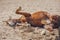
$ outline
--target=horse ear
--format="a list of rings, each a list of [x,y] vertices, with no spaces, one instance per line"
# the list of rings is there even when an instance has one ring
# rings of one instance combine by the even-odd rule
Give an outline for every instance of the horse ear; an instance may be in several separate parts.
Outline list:
[[[29,13],[21,11],[23,9],[20,7],[16,10],[16,14],[20,14],[25,16],[26,17],[30,17],[32,15]]]

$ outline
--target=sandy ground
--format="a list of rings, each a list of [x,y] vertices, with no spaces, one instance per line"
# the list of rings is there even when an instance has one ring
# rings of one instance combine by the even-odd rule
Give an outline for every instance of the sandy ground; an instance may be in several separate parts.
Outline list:
[[[60,15],[60,0],[0,0],[0,40],[32,40],[33,39],[33,40],[45,40],[45,39],[47,40],[49,40],[45,38],[43,35],[44,38],[45,38],[45,39],[39,39],[39,36],[38,35],[41,35],[38,33],[39,31],[38,30],[41,30],[39,29],[36,31],[37,34],[34,34],[32,31],[31,33],[27,33],[27,34],[26,33],[24,34],[24,33],[21,33],[21,29],[19,30],[19,28],[14,29],[6,25],[5,25],[5,23],[3,23],[2,21],[7,20],[9,18],[10,15],[12,18],[19,18],[20,17],[20,15],[16,15],[15,12],[18,7],[21,6],[23,11],[29,12],[29,13],[32,13],[37,11],[41,11],[42,10],[42,11],[46,11],[52,14],[57,14],[57,15]],[[55,32],[57,36],[58,35],[58,31]],[[23,31],[24,29],[22,29]],[[30,36],[28,36],[29,34]],[[36,39],[34,39],[35,37]],[[24,36],[24,35],[26,35]],[[35,28],[36,29],[36,28]],[[35,30],[34,30],[35,31]],[[38,32],[37,32],[38,31]],[[37,37],[36,36],[37,36]],[[54,36],[55,37],[55,36]],[[38,37],[38,38],[37,37]],[[54,40],[55,40],[55,39]]]

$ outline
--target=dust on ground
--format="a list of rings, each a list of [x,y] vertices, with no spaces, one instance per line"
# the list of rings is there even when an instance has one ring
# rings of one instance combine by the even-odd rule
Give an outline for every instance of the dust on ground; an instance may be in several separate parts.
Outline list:
[[[51,33],[47,31],[44,30],[46,29],[43,29],[36,27],[37,28],[33,27],[29,27],[25,25],[26,26],[20,26],[15,29],[14,29],[11,27],[7,25],[6,26],[4,22],[1,21],[7,20],[9,17],[10,16],[13,18],[19,18],[20,16],[21,15],[16,15],[15,13],[16,9],[20,6],[24,9],[22,10],[30,13],[32,13],[36,11],[42,11],[40,10],[45,11],[46,11],[52,14],[55,14],[60,15],[60,8],[58,7],[60,7],[59,3],[60,5],[60,0],[0,0],[0,40],[56,40],[56,37],[60,36],[58,34],[58,30],[57,29],[53,29],[55,30]],[[47,33],[45,34],[40,34],[42,33]],[[54,33],[54,35],[51,34]]]

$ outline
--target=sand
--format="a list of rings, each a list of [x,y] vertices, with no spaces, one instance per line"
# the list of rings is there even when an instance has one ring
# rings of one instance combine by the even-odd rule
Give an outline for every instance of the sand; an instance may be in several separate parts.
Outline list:
[[[29,30],[27,29],[29,28],[23,28],[25,27],[20,28],[16,27],[18,28],[14,29],[11,27],[7,25],[3,22],[1,21],[4,21],[8,19],[10,15],[12,18],[19,18],[21,16],[16,14],[15,13],[16,9],[20,6],[22,7],[22,11],[29,12],[27,13],[32,13],[38,11],[46,11],[53,15],[56,15],[54,14],[59,15],[60,15],[60,0],[0,0],[0,40],[50,40],[51,38],[52,37],[52,40],[55,40],[56,36],[58,36],[58,30],[55,31],[56,34],[53,36],[51,36],[49,33],[50,37],[49,35],[50,39],[46,39],[49,38],[45,35],[41,36],[40,34],[40,30],[42,29],[38,28],[33,28],[33,31],[31,32],[24,32],[25,29]],[[43,30],[44,30],[44,29],[43,28]]]

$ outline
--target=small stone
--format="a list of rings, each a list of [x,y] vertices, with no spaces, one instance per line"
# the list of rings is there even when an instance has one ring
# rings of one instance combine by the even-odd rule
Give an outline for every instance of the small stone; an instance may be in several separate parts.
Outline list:
[[[46,30],[42,30],[41,33],[41,35],[44,35],[46,32]]]
[[[51,32],[51,35],[55,35],[55,33],[53,32]]]
[[[4,39],[6,39],[6,37],[1,38]]]

